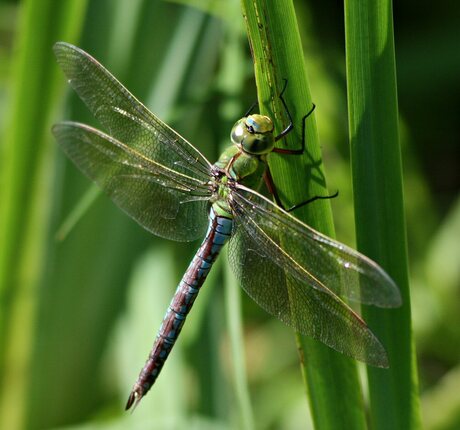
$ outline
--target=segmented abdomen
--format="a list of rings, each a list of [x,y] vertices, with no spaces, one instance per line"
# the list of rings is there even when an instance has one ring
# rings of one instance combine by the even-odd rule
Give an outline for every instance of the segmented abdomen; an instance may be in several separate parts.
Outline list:
[[[153,385],[161,370],[178,336],[197,295],[222,247],[230,237],[233,223],[232,219],[216,215],[215,211],[211,207],[209,227],[206,236],[179,284],[161,325],[148,359],[141,372],[130,394],[126,406],[127,410],[135,403],[137,404]]]

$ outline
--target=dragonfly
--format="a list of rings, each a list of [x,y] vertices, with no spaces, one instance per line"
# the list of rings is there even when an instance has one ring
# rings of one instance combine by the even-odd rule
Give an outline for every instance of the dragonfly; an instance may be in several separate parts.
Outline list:
[[[386,350],[356,311],[348,304],[348,300],[384,308],[398,307],[401,303],[401,295],[395,283],[379,265],[364,255],[316,231],[296,218],[281,206],[258,192],[263,179],[270,178],[267,161],[268,157],[277,150],[276,143],[292,129],[292,124],[276,137],[273,122],[268,116],[249,113],[235,123],[231,131],[231,144],[213,165],[196,148],[152,113],[125,88],[105,67],[83,50],[64,42],[59,42],[53,47],[57,60],[72,87],[107,132],[81,123],[66,121],[53,125],[53,133],[66,155],[91,179],[96,182],[117,205],[149,232],[169,240],[186,241],[204,238],[178,286],[166,313],[147,360],[128,398],[126,409],[136,406],[153,385],[176,341],[187,316],[213,264],[224,245],[228,242],[229,263],[243,289],[263,309],[302,334],[309,336],[346,355],[370,365],[384,368],[389,366]]]

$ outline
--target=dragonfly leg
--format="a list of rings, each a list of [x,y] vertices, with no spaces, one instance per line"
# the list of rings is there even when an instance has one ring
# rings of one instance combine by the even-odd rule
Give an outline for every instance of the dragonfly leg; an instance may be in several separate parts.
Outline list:
[[[331,199],[337,197],[339,193],[337,190],[333,195],[322,196],[315,196],[308,199],[304,201],[294,205],[290,207],[285,207],[280,198],[276,187],[274,183],[273,178],[269,169],[267,168],[264,174],[264,181],[267,187],[269,192],[273,197],[277,205],[287,212],[293,211],[317,200],[326,199]]]
[[[256,106],[258,106],[258,101],[256,100],[249,108],[244,115],[244,117],[246,117],[250,115]]]
[[[336,198],[338,196],[339,192],[340,191],[336,191],[334,194],[325,196],[315,196],[300,203],[296,204],[289,208],[282,207],[285,211],[290,212],[304,206],[317,200],[328,199]]]
[[[297,149],[274,148],[273,152],[282,154],[295,155],[299,155],[303,154],[305,150],[306,130],[306,121],[308,117],[312,114],[316,107],[313,103],[312,107],[302,119],[302,139],[301,148]],[[292,118],[282,95],[286,86],[286,84],[280,96],[280,98],[285,108],[287,113],[290,120],[290,123],[286,129],[282,131],[279,135],[275,137],[275,141],[277,141],[284,137],[293,129],[293,125]]]
[[[281,139],[287,135],[288,133],[292,131],[294,127],[292,117],[289,110],[286,102],[283,96],[284,93],[287,87],[287,83],[288,83],[287,79],[283,79],[284,81],[284,85],[279,97],[282,103],[287,115],[289,119],[289,123],[287,127],[277,136],[275,136],[275,142]],[[273,151],[275,152],[279,152],[276,147]],[[289,152],[281,152],[284,153],[291,153]]]
[[[284,85],[279,97],[280,98],[285,109],[290,120],[290,124],[288,126],[279,136],[275,137],[275,141],[279,140],[292,130],[293,126],[293,123],[292,118],[289,111],[287,107],[287,105],[283,97],[283,95],[286,89],[287,85],[287,79],[283,79],[284,81]],[[256,100],[245,113],[244,117],[246,117],[250,115],[256,106],[258,106],[258,101]]]
[[[288,212],[292,211],[320,199],[326,199],[338,197],[338,191],[332,195],[324,196],[315,196],[300,203],[294,205],[288,208],[285,207],[282,203],[278,193],[269,169],[268,168],[264,176],[264,180],[270,193],[272,194],[277,204],[282,208]],[[295,149],[274,148],[272,152],[290,155],[299,155],[303,154],[305,150],[306,130],[306,119],[312,114],[316,107],[314,103],[311,109],[302,117],[302,139],[301,148]],[[287,80],[284,79],[285,84],[279,96],[288,116],[290,123],[279,135],[275,137],[275,142],[286,136],[289,132],[293,130],[293,120],[283,95],[287,86]]]

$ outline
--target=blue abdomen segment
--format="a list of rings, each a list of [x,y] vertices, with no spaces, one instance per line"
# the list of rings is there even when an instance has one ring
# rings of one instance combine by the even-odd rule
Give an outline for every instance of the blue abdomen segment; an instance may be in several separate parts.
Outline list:
[[[125,409],[129,409],[135,402],[137,404],[153,385],[161,370],[179,334],[198,293],[220,251],[231,235],[233,224],[232,219],[216,215],[215,211],[211,207],[209,226],[206,236],[191,262],[176,290],[175,294],[169,306],[147,361],[140,374],[138,379],[133,388]]]

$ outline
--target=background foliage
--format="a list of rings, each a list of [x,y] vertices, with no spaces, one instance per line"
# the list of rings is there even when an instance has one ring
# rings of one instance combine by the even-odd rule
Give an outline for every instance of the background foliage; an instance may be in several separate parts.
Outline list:
[[[239,320],[227,303],[235,294],[222,288],[222,263],[207,283],[157,384],[133,415],[122,413],[127,394],[139,371],[177,283],[197,244],[173,244],[149,236],[108,201],[93,191],[90,184],[59,152],[49,131],[52,123],[65,117],[95,124],[85,108],[68,90],[51,53],[52,44],[60,38],[77,44],[104,63],[133,93],[213,160],[226,142],[232,124],[256,98],[252,64],[238,1],[209,1],[167,2],[150,0],[44,1],[30,0],[19,2],[2,0],[0,8],[0,226],[14,226],[0,232],[0,428],[50,429],[73,425],[77,428],[251,428],[255,421],[258,428],[307,429],[308,409],[300,379],[294,339],[290,330],[267,315],[243,295],[244,341],[247,375],[241,376],[226,320],[228,315]],[[460,54],[458,48],[459,7],[452,1],[433,7],[395,3],[395,37],[414,326],[418,353],[423,417],[426,429],[455,429],[460,427],[460,319],[460,261],[459,138]],[[353,215],[349,164],[344,49],[343,9],[334,2],[296,2],[296,7],[329,186],[341,193],[332,203],[338,240],[354,245]],[[77,222],[62,230],[77,210]],[[248,378],[250,405],[244,387]]]

